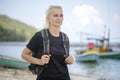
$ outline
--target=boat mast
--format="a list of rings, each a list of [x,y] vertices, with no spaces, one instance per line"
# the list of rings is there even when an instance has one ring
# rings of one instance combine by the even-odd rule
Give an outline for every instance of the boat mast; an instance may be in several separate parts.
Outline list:
[[[110,28],[108,28],[108,48],[109,50],[110,42]]]

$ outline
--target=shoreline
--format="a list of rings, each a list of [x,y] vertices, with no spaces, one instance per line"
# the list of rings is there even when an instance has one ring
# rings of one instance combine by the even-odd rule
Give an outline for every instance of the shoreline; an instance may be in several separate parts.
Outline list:
[[[29,70],[25,69],[19,69],[4,67],[0,67],[0,76],[1,80],[36,80],[36,75],[33,75]],[[70,76],[71,80],[103,80],[105,79],[100,79],[91,77],[89,76],[85,76],[74,74],[70,74]]]

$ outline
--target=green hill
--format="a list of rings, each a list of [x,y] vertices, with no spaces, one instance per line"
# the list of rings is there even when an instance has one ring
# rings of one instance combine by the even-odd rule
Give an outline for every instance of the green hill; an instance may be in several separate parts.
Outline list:
[[[15,20],[5,15],[0,15],[0,39],[1,43],[3,41],[28,41],[33,35],[37,30],[37,29],[33,27],[21,22],[17,20]]]

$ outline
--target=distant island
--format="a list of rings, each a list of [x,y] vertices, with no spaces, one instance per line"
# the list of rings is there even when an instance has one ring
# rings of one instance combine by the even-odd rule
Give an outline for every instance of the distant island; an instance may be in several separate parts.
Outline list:
[[[0,42],[4,42],[15,41],[28,41],[33,35],[37,30],[37,29],[32,26],[26,24],[17,20],[15,20],[5,15],[0,15]]]

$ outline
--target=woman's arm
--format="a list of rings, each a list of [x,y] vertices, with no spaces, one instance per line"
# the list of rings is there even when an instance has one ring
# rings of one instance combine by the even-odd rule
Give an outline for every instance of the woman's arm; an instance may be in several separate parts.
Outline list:
[[[42,55],[41,59],[36,58],[31,56],[32,52],[31,50],[26,47],[23,51],[21,55],[22,58],[29,62],[33,64],[42,65],[49,63],[50,57],[51,56],[46,55]]]

